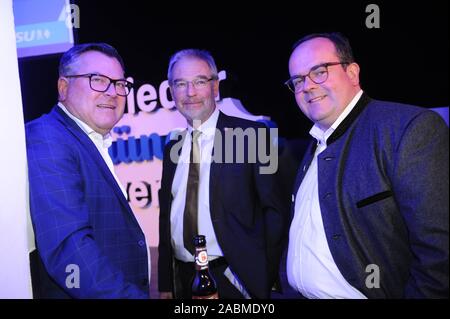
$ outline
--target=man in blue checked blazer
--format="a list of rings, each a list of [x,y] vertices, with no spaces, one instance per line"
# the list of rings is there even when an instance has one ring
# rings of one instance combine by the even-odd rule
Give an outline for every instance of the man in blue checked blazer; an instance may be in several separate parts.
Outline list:
[[[113,165],[108,153],[108,148],[111,143],[110,131],[123,115],[126,97],[132,85],[124,79],[124,63],[115,48],[103,43],[76,45],[63,55],[60,62],[58,83],[59,103],[49,113],[26,125],[27,148],[29,171],[31,213],[37,248],[31,259],[34,298],[149,298],[149,279],[147,247],[144,235],[126,199],[126,193],[114,172]]]

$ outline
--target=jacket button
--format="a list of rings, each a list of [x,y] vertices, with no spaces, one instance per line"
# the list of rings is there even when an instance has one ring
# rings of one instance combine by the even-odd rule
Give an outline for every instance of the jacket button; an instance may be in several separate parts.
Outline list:
[[[326,161],[330,161],[334,159],[334,157],[325,157],[324,160]]]
[[[339,234],[335,234],[332,236],[333,240],[337,240],[340,239],[341,235]]]
[[[139,246],[141,247],[145,245],[145,241],[143,240],[139,240],[138,243]]]

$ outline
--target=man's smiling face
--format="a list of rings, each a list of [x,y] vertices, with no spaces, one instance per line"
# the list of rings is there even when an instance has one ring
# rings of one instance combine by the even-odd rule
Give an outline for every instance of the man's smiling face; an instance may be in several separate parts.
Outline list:
[[[348,65],[339,65],[328,66],[328,77],[326,81],[320,84],[316,84],[308,77],[305,78],[302,90],[295,94],[296,101],[302,111],[308,118],[319,126],[324,131],[330,127],[336,120],[360,89],[359,82],[359,67],[355,62]],[[333,62],[341,62],[338,56],[334,44],[329,39],[323,38],[314,38],[300,44],[293,52],[289,61],[289,68],[290,76],[303,75],[308,74],[311,69],[318,65]]]
[[[88,77],[66,78],[62,75],[58,81],[58,88],[60,100],[68,110],[72,114],[81,120],[94,130],[103,135],[107,134],[112,128],[121,118],[124,112],[126,97],[117,95],[113,84],[111,84],[106,92],[98,92],[91,89]],[[107,76],[112,79],[124,79],[124,71],[117,59],[96,51],[87,51],[79,56],[73,66],[74,74],[66,74],[69,75],[74,75],[96,73]]]

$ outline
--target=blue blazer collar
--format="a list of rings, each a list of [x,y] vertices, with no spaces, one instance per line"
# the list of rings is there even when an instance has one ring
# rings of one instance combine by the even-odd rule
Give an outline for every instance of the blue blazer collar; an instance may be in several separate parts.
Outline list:
[[[108,182],[112,186],[115,193],[120,202],[133,217],[137,224],[137,222],[131,209],[119,186],[116,181],[101,155],[95,145],[84,131],[57,105],[53,107],[50,115],[55,117],[62,125],[66,127],[71,134],[83,145],[91,157],[92,161],[98,166],[99,170]]]

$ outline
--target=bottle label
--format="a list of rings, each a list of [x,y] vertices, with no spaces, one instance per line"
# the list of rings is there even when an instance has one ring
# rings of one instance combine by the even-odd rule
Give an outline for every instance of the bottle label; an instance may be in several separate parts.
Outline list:
[[[205,250],[198,252],[198,254],[196,256],[196,264],[201,267],[207,266],[208,264],[208,256],[206,250]]]

